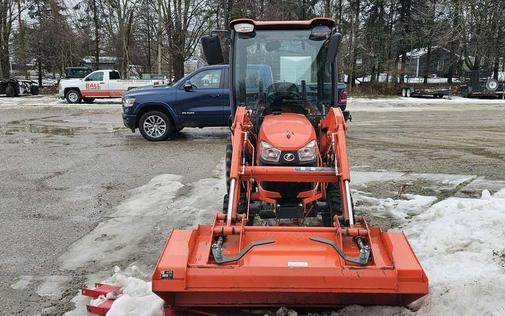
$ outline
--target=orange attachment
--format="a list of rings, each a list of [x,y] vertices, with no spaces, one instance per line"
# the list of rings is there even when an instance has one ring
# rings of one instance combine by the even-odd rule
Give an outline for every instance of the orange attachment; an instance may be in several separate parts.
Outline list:
[[[248,306],[334,306],[352,304],[366,304],[405,305],[425,295],[428,290],[428,280],[403,233],[382,232],[377,228],[368,228],[368,235],[371,257],[366,265],[348,262],[330,245],[313,240],[317,238],[334,242],[348,257],[359,257],[360,251],[352,236],[344,236],[339,228],[313,227],[284,227],[244,226],[240,233],[226,236],[223,246],[225,256],[235,255],[253,242],[274,241],[254,247],[238,260],[230,263],[218,264],[211,257],[214,233],[211,225],[200,225],[196,230],[172,230],[153,276],[153,291],[171,306],[183,307]],[[215,227],[221,221],[216,220]]]

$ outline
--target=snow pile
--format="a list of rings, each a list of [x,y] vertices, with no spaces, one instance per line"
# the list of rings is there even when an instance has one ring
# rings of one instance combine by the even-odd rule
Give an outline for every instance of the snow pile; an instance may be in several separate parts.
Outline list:
[[[63,262],[63,268],[71,270],[84,266],[90,262],[98,262],[102,264],[110,264],[127,258],[133,253],[142,247],[140,244],[145,237],[154,231],[159,224],[161,219],[170,214],[171,206],[178,190],[183,187],[181,175],[163,174],[155,177],[146,184],[128,192],[129,197],[117,207],[116,211],[98,225],[95,229],[73,244],[67,252],[60,257]]]
[[[436,197],[410,194],[405,194],[401,196],[405,199],[394,199],[390,198],[384,199],[378,199],[373,197],[367,196],[367,193],[356,191],[352,193],[355,198],[366,205],[362,207],[357,207],[358,210],[362,210],[366,213],[370,213],[377,217],[394,219],[403,221],[410,217],[422,213],[430,207],[437,199]]]
[[[141,279],[148,277],[134,265],[123,272],[117,265],[114,269],[114,275],[103,282],[104,283],[114,285],[122,288],[122,292],[113,303],[111,308],[106,316],[163,316],[163,300],[151,292],[151,282],[147,282]],[[98,305],[107,298],[102,297],[91,301],[90,305]],[[116,294],[111,294],[108,298],[112,298]]]
[[[484,191],[481,199],[458,198],[452,197],[435,204],[425,212],[417,216],[405,226],[405,231],[416,253],[427,273],[430,281],[430,297],[420,308],[419,313],[425,315],[461,314],[498,315],[505,315],[505,243],[505,189],[503,189],[491,196],[488,191]]]

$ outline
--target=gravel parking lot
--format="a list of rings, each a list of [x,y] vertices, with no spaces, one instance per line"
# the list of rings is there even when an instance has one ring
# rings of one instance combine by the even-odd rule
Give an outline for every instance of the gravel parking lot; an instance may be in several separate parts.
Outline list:
[[[0,259],[0,301],[3,314],[36,315],[59,315],[74,308],[72,300],[84,284],[102,279],[110,274],[115,265],[125,267],[134,263],[149,274],[165,241],[166,234],[172,227],[190,227],[203,221],[210,221],[209,215],[220,209],[224,181],[222,171],[227,128],[185,129],[173,140],[160,143],[146,142],[138,133],[132,133],[122,125],[120,100],[100,101],[90,105],[68,105],[52,96],[0,98],[0,218],[0,245],[2,252]],[[385,99],[351,99],[349,105],[353,118],[348,135],[351,163],[358,187],[377,197],[387,197],[399,190],[394,181],[408,181],[412,193],[432,193],[434,185],[447,186],[447,179],[460,179],[457,184],[438,194],[466,196],[479,194],[484,186],[491,191],[505,187],[505,102],[500,100],[471,100],[455,98],[451,100],[389,98]],[[118,236],[118,226],[130,237]],[[135,212],[135,222],[125,215]],[[447,175],[430,178],[427,174]],[[108,240],[107,247],[100,243]]]

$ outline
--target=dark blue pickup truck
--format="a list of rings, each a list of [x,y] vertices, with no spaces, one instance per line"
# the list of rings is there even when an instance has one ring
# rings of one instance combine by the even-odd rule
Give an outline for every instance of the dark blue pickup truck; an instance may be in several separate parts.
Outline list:
[[[143,137],[150,141],[160,141],[168,138],[185,127],[196,127],[229,126],[230,114],[228,80],[228,65],[215,65],[201,68],[186,76],[170,86],[158,86],[134,89],[123,96],[123,121],[125,126],[133,131],[138,128]],[[252,65],[262,85],[267,86],[271,85],[273,81],[270,69],[263,65]],[[341,108],[345,109],[347,97],[346,87],[343,83],[338,85],[338,101]],[[250,78],[251,82],[258,78]]]

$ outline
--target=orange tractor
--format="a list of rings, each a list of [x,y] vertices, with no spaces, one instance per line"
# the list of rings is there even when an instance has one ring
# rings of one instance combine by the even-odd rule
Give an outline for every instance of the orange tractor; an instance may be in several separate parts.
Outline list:
[[[428,293],[428,280],[403,232],[383,232],[377,227],[369,227],[362,216],[355,215],[350,187],[350,176],[345,137],[347,113],[337,106],[336,86],[337,80],[337,51],[341,38],[332,19],[318,18],[306,21],[257,21],[243,19],[231,21],[230,88],[233,119],[227,164],[228,190],[223,211],[216,214],[212,225],[200,225],[194,230],[172,230],[152,276],[152,290],[166,302],[168,315],[225,313],[226,308],[265,307],[332,307],[353,304],[406,305]],[[218,37],[209,37],[202,41],[205,54],[211,59],[221,62]],[[228,312],[230,316],[239,312]]]

